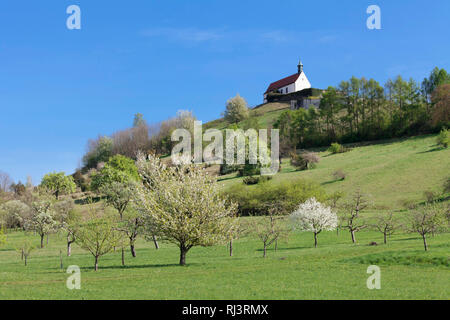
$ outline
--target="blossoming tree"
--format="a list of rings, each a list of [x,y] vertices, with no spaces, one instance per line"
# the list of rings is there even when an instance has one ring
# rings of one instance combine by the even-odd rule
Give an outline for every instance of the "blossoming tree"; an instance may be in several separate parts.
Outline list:
[[[299,206],[295,211],[291,213],[291,220],[295,229],[298,229],[304,231],[309,231],[314,233],[315,248],[317,246],[317,235],[321,232],[325,230],[332,230],[336,229],[338,220],[336,213],[333,212],[331,208],[323,205],[314,198],[309,198],[306,202],[299,205]]]
[[[138,170],[145,186],[136,190],[136,206],[143,216],[148,229],[154,230],[157,235],[177,245],[180,249],[180,265],[185,265],[187,252],[194,246],[210,246],[230,240],[237,227],[235,215],[236,205],[228,202],[221,194],[220,189],[214,178],[208,175],[201,167],[190,164],[171,167],[164,165],[159,158],[150,155],[147,160],[141,153],[137,161]]]

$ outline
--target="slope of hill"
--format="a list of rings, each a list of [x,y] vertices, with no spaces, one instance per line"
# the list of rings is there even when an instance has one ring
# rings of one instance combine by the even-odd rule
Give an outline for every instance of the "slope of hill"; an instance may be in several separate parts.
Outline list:
[[[272,103],[269,103],[258,106],[250,110],[250,117],[253,117],[257,119],[258,123],[262,128],[266,128],[271,127],[278,118],[282,112],[290,108],[290,104],[286,102],[276,102]],[[213,128],[221,130],[226,129],[230,124],[222,118],[215,120],[205,123],[204,128],[207,129]]]
[[[314,169],[303,171],[297,171],[290,164],[288,159],[282,159],[281,172],[275,175],[272,181],[267,183],[281,183],[288,180],[302,178],[314,181],[322,185],[327,192],[343,191],[347,197],[358,188],[370,195],[376,209],[402,209],[406,203],[419,203],[425,200],[424,192],[431,191],[437,195],[442,194],[444,181],[450,176],[450,149],[442,149],[436,146],[436,135],[426,135],[408,138],[382,141],[371,144],[367,143],[356,146],[349,152],[332,155],[325,150],[319,151],[321,160]],[[229,188],[237,184],[242,184],[242,179],[233,174],[220,177],[225,188]],[[337,181],[332,175],[336,170],[341,170],[347,175],[344,181]]]

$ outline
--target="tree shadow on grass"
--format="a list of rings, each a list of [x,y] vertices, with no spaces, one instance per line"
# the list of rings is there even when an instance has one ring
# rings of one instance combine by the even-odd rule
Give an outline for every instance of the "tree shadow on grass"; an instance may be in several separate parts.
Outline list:
[[[331,180],[324,182],[321,183],[321,185],[325,185],[332,184],[338,182],[343,181],[342,179],[339,179],[335,180]]]
[[[236,176],[227,177],[218,179],[217,182],[228,181],[226,180],[231,180],[235,179],[240,178],[237,174]]]
[[[438,145],[434,145],[430,147],[434,147],[433,148],[426,151],[422,151],[417,153],[418,154],[423,154],[433,152],[444,150],[447,149],[443,147]]]
[[[99,271],[104,270],[111,269],[115,270],[126,269],[137,269],[158,268],[167,268],[182,267],[186,267],[198,265],[200,264],[196,263],[188,263],[184,266],[180,266],[177,262],[172,264],[154,264],[132,265],[127,265],[123,266],[121,265],[107,266],[103,266],[99,265]],[[84,267],[80,267],[81,270],[92,270],[93,272],[93,266],[86,266]]]
[[[388,244],[390,242],[398,242],[405,241],[418,240],[422,240],[422,238],[418,237],[410,237],[408,238],[396,239],[388,240]]]
[[[274,252],[279,251],[298,250],[303,249],[309,249],[313,247],[278,247],[276,251],[275,248],[267,248],[266,251],[270,251]],[[262,248],[260,249],[256,249],[257,252],[262,252],[265,250]]]

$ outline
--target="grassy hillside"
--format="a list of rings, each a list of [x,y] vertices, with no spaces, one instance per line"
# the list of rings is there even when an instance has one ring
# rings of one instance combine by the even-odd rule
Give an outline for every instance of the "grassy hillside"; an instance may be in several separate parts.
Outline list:
[[[257,120],[259,125],[263,128],[267,128],[271,127],[278,118],[282,112],[290,108],[290,103],[277,103],[267,103],[250,110],[250,117],[255,117]],[[204,128],[205,129],[213,128],[221,130],[225,129],[229,127],[229,123],[222,118],[216,120],[205,123]]]
[[[359,186],[363,192],[370,194],[376,209],[401,209],[406,202],[413,202],[418,203],[424,201],[424,191],[442,192],[444,179],[450,176],[450,149],[441,149],[436,146],[436,135],[427,135],[409,138],[385,141],[381,141],[374,144],[356,146],[349,152],[332,155],[323,150],[319,152],[321,159],[316,168],[306,171],[296,171],[289,163],[289,159],[283,159],[280,172],[268,183],[281,183],[285,181],[300,178],[308,179],[320,183],[329,193],[341,190],[348,196]],[[238,178],[233,174],[222,177],[222,182],[225,188],[230,188],[236,184],[242,183],[242,178]],[[345,181],[338,181],[331,175],[339,168],[347,174]]]

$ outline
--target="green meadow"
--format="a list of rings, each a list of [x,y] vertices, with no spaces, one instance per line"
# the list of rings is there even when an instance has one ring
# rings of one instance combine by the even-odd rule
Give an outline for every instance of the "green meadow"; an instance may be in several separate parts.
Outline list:
[[[194,248],[188,253],[186,266],[178,266],[178,247],[163,243],[157,251],[152,243],[140,241],[137,246],[137,257],[133,258],[126,251],[126,266],[122,267],[120,250],[100,258],[100,270],[93,272],[93,257],[75,246],[71,257],[65,256],[64,238],[52,235],[48,246],[32,252],[26,268],[11,244],[0,251],[0,299],[450,299],[450,270],[449,266],[450,236],[446,234],[437,235],[429,240],[430,252],[423,251],[421,238],[412,234],[402,234],[391,236],[387,245],[369,246],[370,241],[382,242],[382,234],[371,232],[361,232],[357,234],[359,244],[352,245],[348,232],[341,231],[338,236],[335,231],[319,234],[319,248],[313,248],[312,235],[308,233],[294,233],[287,241],[279,242],[277,252],[271,247],[266,258],[262,258],[262,245],[256,238],[240,239],[234,243],[234,255],[230,258],[226,245],[206,248]],[[64,272],[69,265],[78,265],[81,270],[81,290],[68,290],[65,284],[69,275]],[[367,266],[377,264],[381,271],[381,290],[371,290],[367,288]],[[12,244],[24,236],[20,233],[13,233],[8,236]],[[60,249],[63,254],[63,270],[60,269]]]

